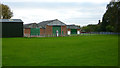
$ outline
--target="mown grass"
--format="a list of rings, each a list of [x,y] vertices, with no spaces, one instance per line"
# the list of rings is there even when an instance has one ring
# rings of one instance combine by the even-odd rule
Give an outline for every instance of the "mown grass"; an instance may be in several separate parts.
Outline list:
[[[93,35],[91,36],[81,36],[63,37],[55,37],[37,38],[3,38],[2,40],[3,58],[2,56],[3,62],[3,66],[117,66],[118,64],[118,36],[116,35]]]

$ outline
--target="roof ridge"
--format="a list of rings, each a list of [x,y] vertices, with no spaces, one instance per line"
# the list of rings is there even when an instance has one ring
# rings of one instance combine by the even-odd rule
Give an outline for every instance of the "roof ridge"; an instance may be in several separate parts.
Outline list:
[[[20,19],[0,19],[0,22],[24,22]]]

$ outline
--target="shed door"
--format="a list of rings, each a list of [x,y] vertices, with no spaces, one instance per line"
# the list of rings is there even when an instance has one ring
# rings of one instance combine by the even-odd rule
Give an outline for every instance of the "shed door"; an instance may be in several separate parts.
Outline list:
[[[58,35],[61,35],[61,26],[53,26],[53,35],[55,36],[57,32],[56,32],[58,29]]]
[[[71,34],[77,34],[77,29],[71,29]]]
[[[40,28],[31,28],[31,35],[40,35]]]

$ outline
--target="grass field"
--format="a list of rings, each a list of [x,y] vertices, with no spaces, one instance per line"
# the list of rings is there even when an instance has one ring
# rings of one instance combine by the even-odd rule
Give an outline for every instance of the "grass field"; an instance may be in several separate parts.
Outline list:
[[[3,62],[3,66],[117,66],[118,64],[118,36],[116,35],[93,35],[91,36],[82,36],[64,37],[55,37],[37,38],[4,38],[2,39],[3,57],[2,56]]]

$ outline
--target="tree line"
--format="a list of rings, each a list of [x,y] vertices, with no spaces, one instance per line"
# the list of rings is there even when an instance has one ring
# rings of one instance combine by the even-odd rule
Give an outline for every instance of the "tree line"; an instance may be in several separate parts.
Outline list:
[[[120,1],[114,1],[112,0],[108,5],[107,3],[106,9],[107,9],[103,16],[102,21],[101,23],[99,20],[99,23],[95,25],[89,24],[91,25],[84,26],[81,28],[84,33],[84,31],[87,32],[120,32]]]

